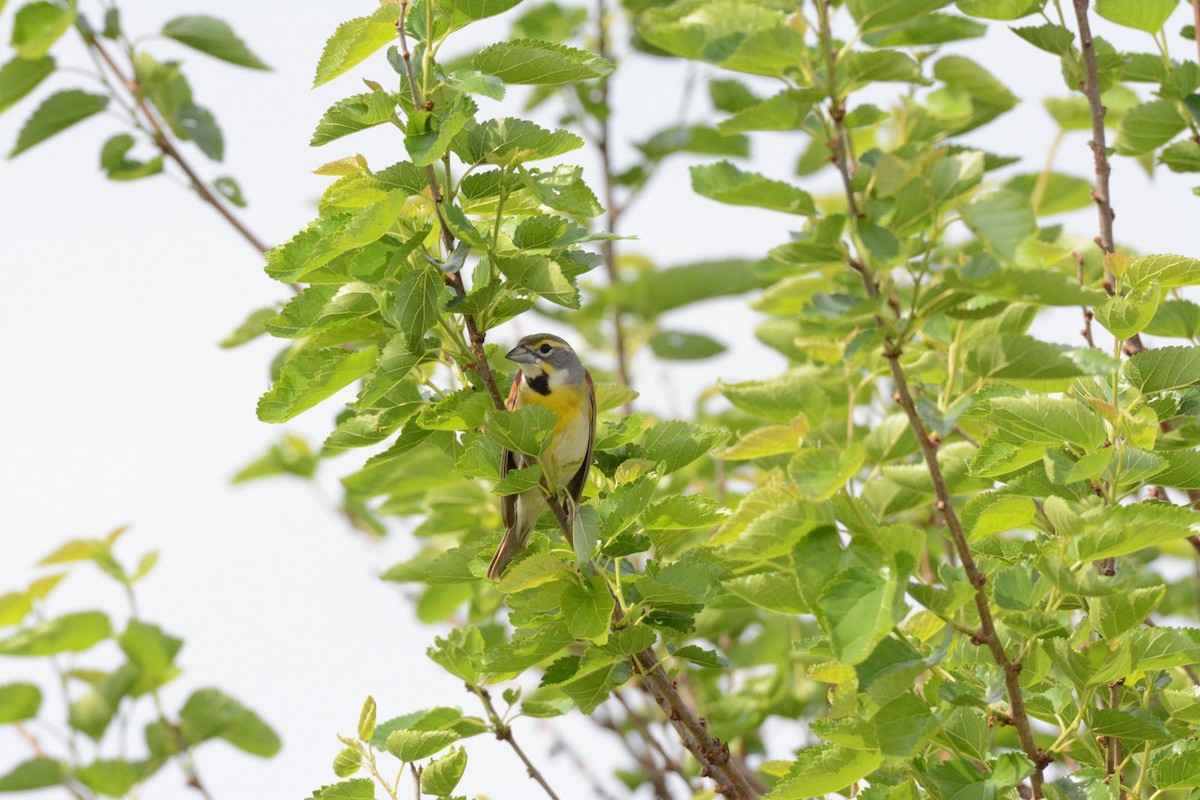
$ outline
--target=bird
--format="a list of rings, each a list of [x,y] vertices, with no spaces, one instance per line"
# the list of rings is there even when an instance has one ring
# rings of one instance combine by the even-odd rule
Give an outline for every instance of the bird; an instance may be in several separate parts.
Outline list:
[[[534,405],[554,411],[558,418],[548,445],[541,457],[546,487],[556,495],[565,488],[569,498],[568,513],[573,515],[579,504],[591,465],[596,431],[596,399],[592,378],[573,349],[564,339],[549,333],[525,335],[505,357],[520,366],[506,404],[510,411]],[[489,579],[496,581],[522,548],[547,506],[543,489],[539,486],[518,494],[502,496],[501,513],[505,532],[487,573]],[[527,467],[538,462],[533,457],[504,450],[501,454],[500,473],[501,479],[511,470]]]

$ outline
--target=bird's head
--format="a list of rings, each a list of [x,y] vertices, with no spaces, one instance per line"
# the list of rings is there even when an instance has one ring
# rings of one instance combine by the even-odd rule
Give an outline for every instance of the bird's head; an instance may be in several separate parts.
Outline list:
[[[551,387],[582,379],[585,370],[578,356],[567,342],[561,338],[551,334],[541,333],[524,336],[513,349],[506,354],[506,358],[517,363],[528,381],[532,381],[547,376]]]

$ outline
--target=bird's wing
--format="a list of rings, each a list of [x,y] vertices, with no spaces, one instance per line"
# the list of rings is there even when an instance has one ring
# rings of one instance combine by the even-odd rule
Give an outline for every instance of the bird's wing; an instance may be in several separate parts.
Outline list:
[[[501,496],[501,508],[502,520],[506,530],[510,530],[515,526],[517,518],[517,503],[519,495],[512,494]],[[513,453],[507,449],[502,449],[499,470],[500,478],[503,479],[509,471],[517,469],[516,459]],[[523,374],[518,370],[510,391],[506,406],[510,411],[515,409]]]
[[[585,372],[585,379],[588,387],[589,417],[589,427],[586,452],[579,468],[567,485],[568,491],[577,508],[582,496],[593,457],[596,432],[596,400],[594,384],[589,372]]]

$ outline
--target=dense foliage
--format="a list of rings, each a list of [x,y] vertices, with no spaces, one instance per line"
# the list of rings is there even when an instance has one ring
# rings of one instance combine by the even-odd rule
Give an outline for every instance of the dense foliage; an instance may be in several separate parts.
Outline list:
[[[1097,0],[1102,23],[1145,31],[1150,52],[1120,52],[1092,31],[1087,0],[1064,9],[1059,0],[688,0],[626,3],[637,49],[711,64],[712,123],[642,133],[638,162],[620,170],[609,162],[610,17],[548,3],[518,9],[512,35],[473,53],[449,55],[459,31],[513,9],[516,0],[422,0],[382,4],[334,31],[317,63],[316,85],[365,70],[367,89],[333,105],[311,138],[335,157],[317,172],[333,177],[309,226],[266,254],[267,273],[296,291],[282,308],[255,311],[229,345],[266,333],[287,340],[257,410],[261,421],[278,424],[320,407],[334,422],[319,449],[289,437],[241,473],[244,479],[348,464],[347,451],[373,447],[361,467],[343,466],[346,514],[359,528],[384,536],[398,517],[420,549],[381,577],[417,587],[419,619],[455,627],[429,644],[429,656],[477,697],[480,717],[441,707],[379,721],[373,699],[333,764],[338,781],[314,798],[398,797],[410,772],[417,792],[449,799],[464,781],[470,736],[489,732],[508,742],[546,794],[557,796],[516,741],[516,721],[579,712],[610,722],[639,760],[621,779],[656,796],[807,797],[839,792],[877,799],[1183,797],[1200,786],[1197,597],[1192,503],[1200,499],[1200,308],[1181,293],[1200,282],[1200,259],[1115,248],[1108,156],[1200,172],[1200,65],[1171,59],[1166,29],[1176,0]],[[600,413],[595,464],[578,515],[553,514],[497,584],[483,578],[501,530],[497,498],[539,486],[540,465],[499,474],[501,449],[540,456],[555,421],[546,409],[503,410],[510,373],[492,330],[522,315],[552,319],[592,349]],[[615,223],[665,157],[692,153],[691,188],[706,199],[796,216],[795,236],[743,259],[663,267],[621,255]],[[716,386],[725,403],[700,403],[692,420],[663,420],[636,408],[628,360],[643,347],[663,359],[703,359],[722,351],[716,338],[662,326],[665,312],[753,291],[760,339],[790,361],[786,373]],[[1059,62],[1064,96],[1046,103],[1064,133],[1090,131],[1096,175],[1011,170],[1014,160],[962,144],[959,137],[999,119],[1019,101],[996,75],[941,45],[983,36],[990,21],[1008,22],[1049,70]],[[135,100],[156,110],[129,114],[162,153],[188,169],[167,132],[214,156],[210,120],[177,70],[129,47]],[[93,45],[97,35],[67,8],[43,1],[20,8],[0,108],[22,97],[54,66],[47,49],[74,22]],[[238,65],[263,66],[223,22],[192,16],[166,25],[165,35]],[[16,154],[108,104],[106,96],[50,96],[20,133]],[[795,168],[764,176],[727,161],[746,155],[758,131],[790,132],[800,154]],[[560,104],[562,130],[511,117],[484,119],[473,97],[502,98],[513,86],[533,86],[526,105]],[[397,163],[371,166],[344,138],[378,124],[395,126]],[[1077,345],[1049,343],[1030,333],[1041,313],[1082,308]],[[102,162],[112,178],[138,178],[162,169],[162,159],[128,161],[131,137],[106,143]],[[1099,229],[1070,232],[1047,218],[1095,203]],[[596,146],[604,168],[595,187],[563,156]],[[841,182],[836,196],[816,197],[796,182],[826,169]],[[811,733],[799,751],[784,752],[766,731]],[[40,634],[52,621],[24,623],[0,651]],[[102,792],[79,771],[58,765],[55,778]],[[895,84],[886,104],[859,102],[859,91]],[[691,754],[680,763],[656,739],[666,731]],[[324,402],[353,384],[358,394],[340,409]],[[139,694],[136,675],[106,702]],[[229,210],[192,174],[203,200]],[[119,640],[151,630],[134,619]],[[0,709],[23,691],[0,687]]]

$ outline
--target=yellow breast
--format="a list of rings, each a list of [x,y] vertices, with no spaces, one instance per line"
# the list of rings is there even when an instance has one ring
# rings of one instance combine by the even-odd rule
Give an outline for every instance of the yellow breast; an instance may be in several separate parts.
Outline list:
[[[590,397],[586,386],[567,385],[554,388],[549,395],[542,395],[523,384],[517,397],[517,406],[538,405],[553,411],[558,416],[550,446],[543,456],[543,461],[555,474],[550,476],[552,484],[561,486],[568,480],[582,462],[590,442]]]

